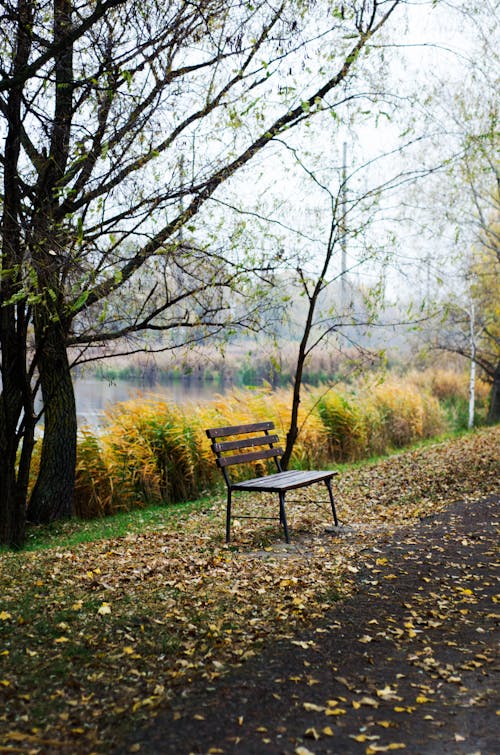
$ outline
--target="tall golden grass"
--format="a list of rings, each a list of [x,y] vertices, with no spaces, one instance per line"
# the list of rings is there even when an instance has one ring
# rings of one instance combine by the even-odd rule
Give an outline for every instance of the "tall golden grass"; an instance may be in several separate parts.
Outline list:
[[[258,390],[236,389],[207,403],[178,406],[154,395],[144,395],[116,405],[108,411],[105,425],[97,434],[85,429],[79,438],[75,511],[81,517],[102,516],[120,510],[155,502],[171,503],[195,498],[212,488],[219,477],[205,432],[205,428],[266,420],[273,420],[284,444],[289,419],[291,392],[286,389],[271,390],[270,385]],[[299,434],[291,462],[294,467],[315,467],[369,457],[437,435],[447,429],[446,416],[439,399],[467,396],[467,379],[441,370],[412,373],[403,378],[370,376],[356,385],[304,389],[299,414]]]

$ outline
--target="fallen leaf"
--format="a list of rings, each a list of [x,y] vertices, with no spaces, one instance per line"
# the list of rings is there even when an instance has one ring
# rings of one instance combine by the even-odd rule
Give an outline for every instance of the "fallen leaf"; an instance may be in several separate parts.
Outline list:
[[[305,702],[303,704],[304,709],[307,711],[324,712],[325,710],[325,706],[321,706],[313,703]]]
[[[306,730],[304,736],[308,738],[311,738],[317,741],[319,738],[320,740],[320,736],[318,733],[315,728],[311,727]]]
[[[382,689],[376,691],[377,696],[384,700],[393,700],[400,701],[404,699],[397,695],[394,689],[387,685]]]

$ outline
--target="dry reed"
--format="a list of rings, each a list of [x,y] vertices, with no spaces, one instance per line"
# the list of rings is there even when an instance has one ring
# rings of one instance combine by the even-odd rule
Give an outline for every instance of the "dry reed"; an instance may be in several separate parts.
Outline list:
[[[285,442],[292,396],[288,389],[272,390],[269,384],[258,390],[236,389],[207,403],[180,406],[153,395],[140,396],[114,406],[107,413],[107,423],[98,436],[84,430],[79,441],[75,510],[81,517],[102,516],[120,509],[156,502],[170,503],[194,498],[211,488],[219,478],[204,430],[208,427],[239,424],[271,419]],[[352,386],[304,390],[299,412],[299,434],[290,465],[295,467],[320,467],[330,463],[356,460],[388,451],[437,434],[445,429],[444,412],[432,390],[441,395],[461,386],[450,377],[441,374],[411,375],[404,379],[391,377],[360,381],[355,392]]]

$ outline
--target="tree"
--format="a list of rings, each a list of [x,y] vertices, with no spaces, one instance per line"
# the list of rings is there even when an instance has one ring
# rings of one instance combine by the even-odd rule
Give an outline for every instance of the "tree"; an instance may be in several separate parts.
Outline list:
[[[483,246],[475,249],[467,273],[467,300],[461,306],[455,298],[448,308],[446,324],[442,332],[435,340],[435,345],[439,348],[459,355],[471,361],[472,379],[475,365],[479,366],[486,381],[491,384],[488,418],[489,422],[494,423],[500,421],[500,264],[497,250],[491,240],[498,234],[493,221],[485,233]]]
[[[499,186],[498,155],[499,141],[498,80],[499,58],[496,37],[498,26],[498,3],[454,0],[436,4],[436,16],[433,26],[434,44],[422,45],[418,61],[419,77],[414,79],[421,93],[413,100],[414,118],[409,120],[409,129],[423,123],[428,136],[420,157],[423,161],[430,154],[440,154],[441,166],[421,189],[400,198],[400,232],[398,242],[405,251],[407,259],[405,275],[411,286],[401,277],[400,282],[410,300],[430,315],[439,311],[448,313],[448,319],[436,317],[428,323],[423,336],[428,344],[463,356],[483,370],[483,375],[492,385],[490,420],[495,416],[498,353],[497,332],[498,313],[494,305],[499,244],[498,225],[498,206]],[[444,26],[439,37],[440,21]]]
[[[394,151],[382,152],[368,161],[351,155],[348,166],[345,142],[343,153],[332,166],[324,153],[306,159],[298,148],[282,141],[282,145],[300,171],[296,181],[302,186],[302,196],[307,196],[312,217],[307,217],[307,209],[303,206],[300,213],[290,211],[292,226],[275,239],[275,243],[284,250],[288,245],[293,251],[283,252],[281,267],[289,284],[282,290],[288,303],[288,316],[293,322],[292,330],[298,337],[292,381],[292,399],[282,467],[287,468],[300,432],[299,413],[306,363],[321,344],[333,341],[334,348],[341,348],[342,342],[358,354],[358,363],[378,360],[373,350],[367,347],[367,328],[382,329],[413,325],[423,319],[422,314],[403,316],[393,310],[388,317],[385,311],[384,279],[386,268],[393,258],[390,241],[374,229],[384,221],[395,197],[399,197],[405,186],[423,180],[436,166],[427,166],[407,170],[394,163]],[[399,155],[416,147],[415,142],[400,143],[396,151]],[[361,283],[363,271],[368,275],[369,285]],[[292,172],[287,166],[287,178],[291,181]],[[268,226],[274,225],[272,217],[267,217]],[[277,226],[284,228],[281,220]]]
[[[105,345],[143,332],[218,330],[228,322],[224,293],[241,287],[253,270],[265,275],[267,265],[236,259],[203,235],[204,206],[209,198],[272,140],[324,109],[334,109],[350,95],[347,86],[369,42],[404,0],[354,0],[337,8],[307,0],[239,2],[171,0],[75,2],[68,0],[34,3],[24,0],[3,2],[1,41],[6,63],[2,69],[0,111],[6,136],[1,162],[4,191],[1,224],[1,354],[2,392],[0,404],[0,541],[19,545],[23,538],[24,515],[36,417],[33,409],[35,392],[41,391],[45,426],[38,477],[29,504],[29,518],[42,522],[71,514],[76,448],[75,406],[70,370],[82,350]],[[302,89],[291,97],[277,94],[271,107],[272,80],[291,62],[302,67]],[[319,62],[313,71],[305,67],[308,54]],[[130,311],[123,305],[127,296],[135,300]],[[221,292],[214,302],[214,288]]]
[[[461,149],[452,174],[459,187],[447,211],[448,218],[454,222],[456,230],[455,241],[460,251],[461,260],[457,263],[455,276],[461,283],[461,290],[453,292],[446,304],[448,313],[447,327],[433,339],[439,348],[461,355],[471,362],[471,387],[474,380],[475,365],[479,366],[491,388],[488,421],[497,423],[500,419],[500,311],[498,305],[500,289],[500,176],[498,160],[499,134],[499,113],[495,95],[485,87],[480,101],[475,103],[474,119],[466,117],[466,111],[470,105],[459,98],[457,117],[466,127],[461,133]]]

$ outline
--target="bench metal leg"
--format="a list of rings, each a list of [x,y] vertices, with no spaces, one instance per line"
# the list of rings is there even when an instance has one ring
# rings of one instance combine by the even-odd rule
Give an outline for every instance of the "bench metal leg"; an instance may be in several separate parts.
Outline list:
[[[325,484],[328,490],[329,494],[334,521],[335,526],[338,526],[338,521],[335,507],[334,498],[331,485],[331,479],[327,479],[326,481],[325,479]]]
[[[227,494],[227,498],[226,521],[226,543],[230,543],[230,538],[231,516],[231,491],[232,490],[228,489]]]
[[[286,543],[290,543],[288,528],[286,517],[285,508],[285,495],[284,491],[279,493],[280,507],[280,520],[284,528],[285,536]]]

